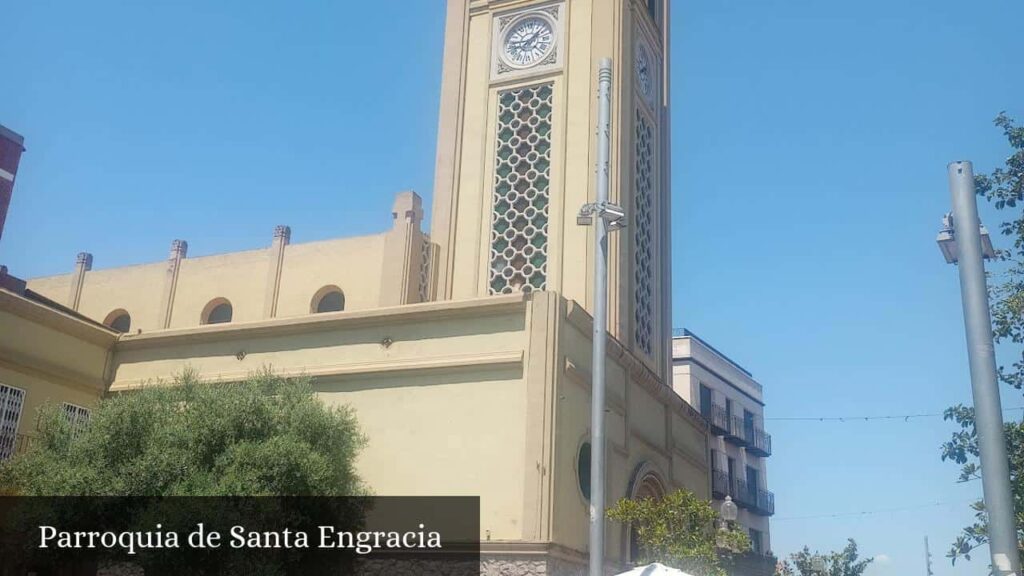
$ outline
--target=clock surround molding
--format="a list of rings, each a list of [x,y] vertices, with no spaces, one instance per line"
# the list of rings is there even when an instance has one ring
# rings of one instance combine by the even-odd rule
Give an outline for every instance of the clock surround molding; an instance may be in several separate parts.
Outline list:
[[[565,48],[564,39],[565,2],[556,2],[494,13],[492,27],[491,82],[501,82],[519,79],[560,70],[563,65]],[[511,65],[505,60],[503,43],[507,34],[511,28],[530,17],[539,17],[550,23],[554,39],[552,48],[542,60],[531,65],[520,67]]]

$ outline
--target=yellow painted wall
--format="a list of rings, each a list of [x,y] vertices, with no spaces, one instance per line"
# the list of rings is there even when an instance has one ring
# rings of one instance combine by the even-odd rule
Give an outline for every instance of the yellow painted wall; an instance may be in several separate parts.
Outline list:
[[[522,539],[523,471],[526,391],[520,369],[498,369],[468,373],[422,372],[393,377],[363,377],[346,379],[318,378],[317,390],[321,398],[330,403],[348,404],[355,408],[360,425],[370,439],[359,460],[357,469],[375,493],[381,495],[479,495],[481,499],[481,534],[490,533],[492,540],[517,540]]]
[[[669,387],[659,381],[643,384],[635,371],[628,368],[628,362],[643,363],[640,359],[629,359],[618,345],[610,346],[606,368],[607,390],[606,435],[608,443],[607,464],[606,507],[630,495],[632,478],[640,467],[647,465],[669,489],[685,488],[704,498],[710,495],[706,432],[698,418],[683,416],[684,407]],[[567,303],[566,321],[560,330],[559,354],[567,368],[559,372],[555,420],[553,486],[554,517],[559,520],[553,527],[552,541],[577,550],[586,550],[588,538],[588,505],[579,488],[577,454],[582,442],[590,439],[590,371],[592,344],[590,336],[590,318],[574,303]],[[609,521],[606,542],[608,558],[623,561],[627,550],[626,533],[621,525]]]
[[[116,337],[113,332],[0,289],[0,383],[22,389],[26,392],[18,429],[19,434],[35,434],[37,409],[47,402],[57,403],[66,402],[89,408],[94,407],[104,392],[106,372]]]
[[[383,255],[384,235],[375,235],[289,245],[286,249],[282,269],[277,317],[305,315],[309,313],[312,299],[318,290],[327,285],[337,285],[345,295],[346,310],[365,310],[379,306],[379,288],[385,260]]]
[[[346,310],[364,310],[380,307],[379,293],[383,275],[390,270],[383,252],[385,234],[287,245],[285,249],[279,285],[277,317],[309,315],[312,298],[320,288],[331,284],[340,287],[345,295]],[[200,324],[205,307],[214,299],[225,298],[233,305],[233,322],[257,321],[264,318],[271,250],[265,248],[255,250],[181,259],[169,328],[189,328]],[[123,309],[131,315],[131,332],[159,330],[163,297],[166,288],[168,263],[164,261],[141,265],[91,270],[85,273],[78,311],[102,324],[113,310]],[[68,305],[73,274],[28,279],[28,288],[62,304]]]

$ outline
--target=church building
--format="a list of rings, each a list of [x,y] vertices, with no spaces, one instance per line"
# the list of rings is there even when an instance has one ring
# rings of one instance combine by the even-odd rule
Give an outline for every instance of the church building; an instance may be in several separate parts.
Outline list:
[[[352,405],[368,442],[356,466],[365,483],[378,495],[480,495],[483,574],[585,574],[588,542],[590,390],[595,229],[577,224],[577,211],[595,198],[598,63],[613,58],[610,200],[625,208],[628,226],[609,237],[609,311],[607,368],[607,502],[685,488],[711,500],[708,424],[672,388],[670,252],[669,0],[448,0],[432,217],[427,230],[420,197],[409,190],[395,195],[392,227],[375,235],[293,243],[289,226],[277,226],[265,247],[193,258],[186,240],[172,240],[167,257],[136,266],[102,268],[103,254],[80,253],[68,274],[22,280],[0,277],[0,439],[0,459],[14,453],[34,432],[32,412],[43,401],[62,401],[81,419],[103,394],[123,393],[192,368],[207,381],[232,382],[268,365],[281,376],[310,375],[323,402]],[[631,561],[629,529],[609,521],[606,540],[609,571]]]

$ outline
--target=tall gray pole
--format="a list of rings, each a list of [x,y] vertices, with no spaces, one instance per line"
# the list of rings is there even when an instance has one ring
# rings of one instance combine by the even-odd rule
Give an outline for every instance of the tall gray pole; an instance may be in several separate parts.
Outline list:
[[[612,60],[604,57],[600,63],[599,71],[598,118],[597,142],[598,146],[596,203],[599,208],[598,217],[594,218],[595,279],[592,364],[591,449],[591,470],[589,576],[604,576],[605,482],[605,372],[607,316],[607,297],[608,221],[599,213],[608,202],[610,173],[610,139]]]
[[[934,576],[932,569],[931,556],[929,546],[929,541],[926,535],[924,539],[925,547],[926,569],[926,576]]]
[[[1020,568],[1014,507],[1010,486],[1010,479],[995,358],[977,204],[972,165],[968,160],[948,164],[948,174],[952,198],[954,232],[957,245],[959,273],[975,413],[975,424],[980,455],[983,491],[989,526],[989,543],[994,574],[998,576],[1019,576]]]

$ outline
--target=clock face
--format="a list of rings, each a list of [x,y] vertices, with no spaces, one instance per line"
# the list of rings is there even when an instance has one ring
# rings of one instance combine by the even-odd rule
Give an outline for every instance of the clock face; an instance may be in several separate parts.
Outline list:
[[[640,90],[645,97],[650,99],[653,94],[653,83],[654,85],[653,73],[651,69],[651,59],[647,49],[643,44],[638,44],[636,54],[636,74]]]
[[[528,16],[513,23],[505,33],[503,41],[503,56],[507,63],[518,68],[526,68],[542,62],[552,51],[554,47],[554,32],[551,22],[542,16]]]

